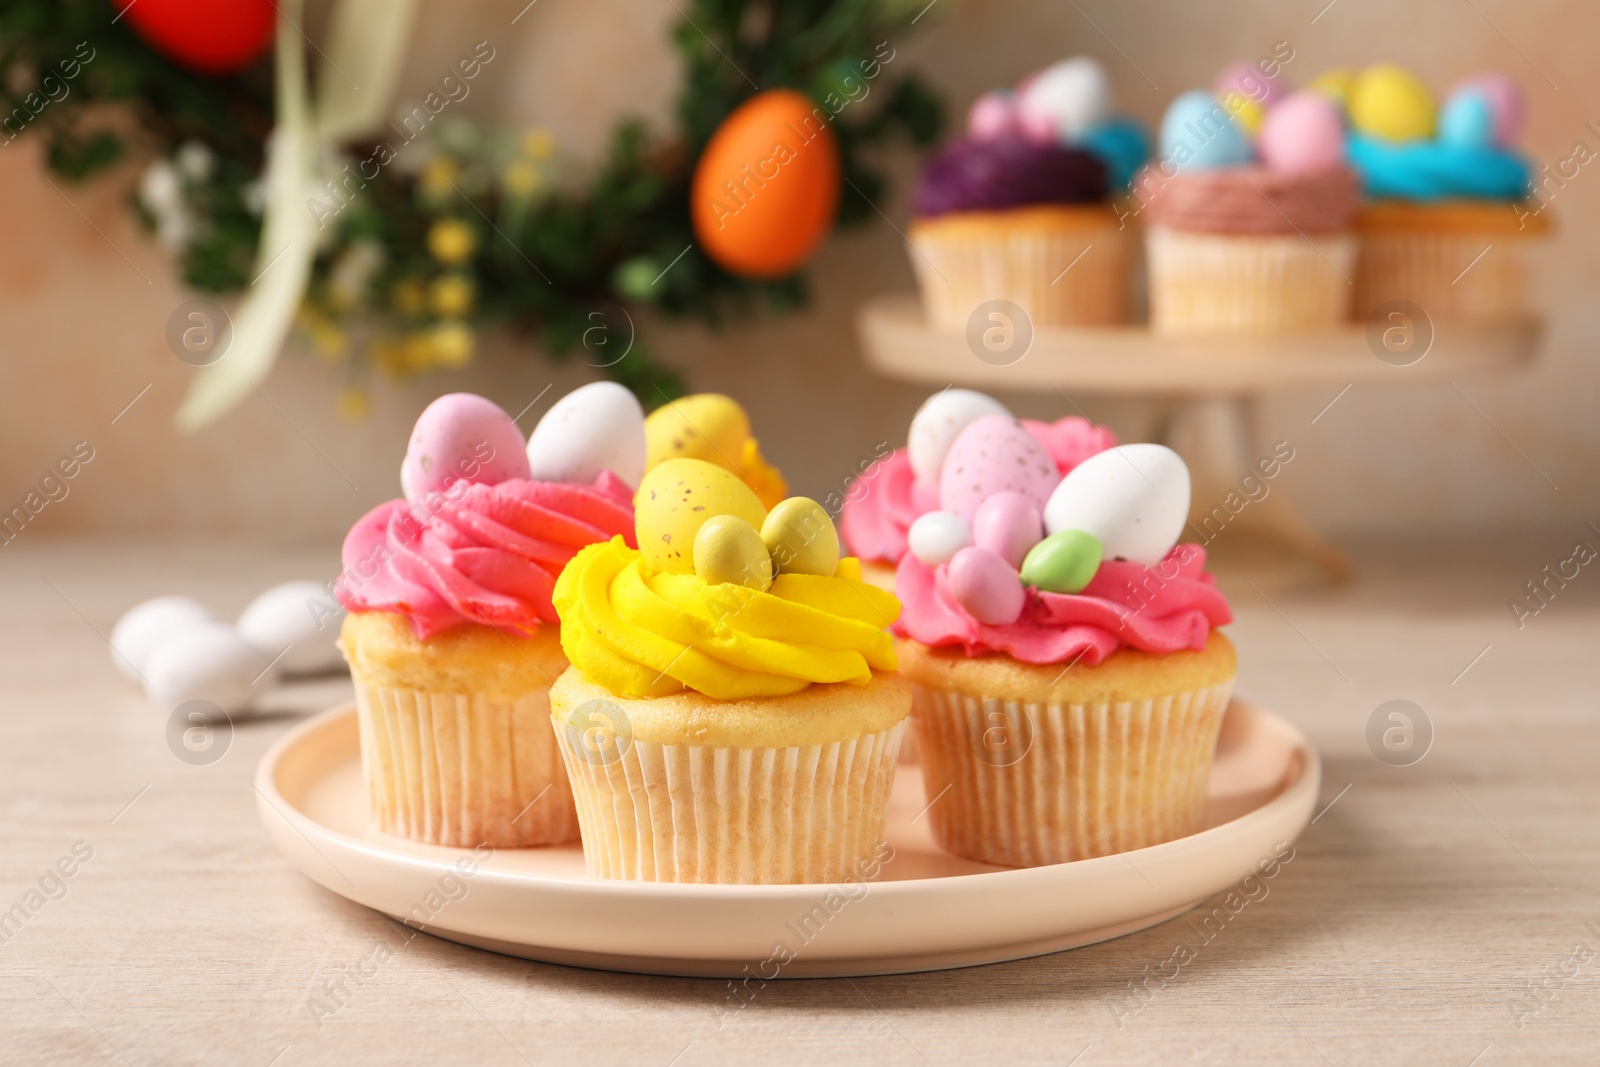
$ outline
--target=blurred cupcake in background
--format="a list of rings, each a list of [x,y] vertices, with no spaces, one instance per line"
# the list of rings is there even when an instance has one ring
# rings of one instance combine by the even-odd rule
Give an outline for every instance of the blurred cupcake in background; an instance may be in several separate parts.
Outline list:
[[[1234,87],[1220,94],[1197,90],[1180,95],[1170,106],[1161,125],[1159,156],[1135,179],[1132,200],[1145,217],[1152,328],[1165,335],[1272,336],[1333,329],[1347,318],[1357,250],[1352,225],[1358,205],[1358,182],[1344,162],[1345,136],[1339,109],[1321,93],[1298,92],[1280,96],[1272,79],[1262,79],[1254,96]]]
[[[1345,107],[1351,128],[1347,154],[1368,199],[1356,221],[1362,245],[1356,272],[1354,317],[1364,320],[1393,300],[1417,304],[1430,318],[1493,326],[1525,315],[1527,255],[1531,240],[1548,232],[1549,224],[1530,186],[1530,166],[1514,149],[1523,125],[1524,104],[1519,86],[1504,75],[1483,74],[1460,81],[1437,110],[1430,89],[1407,70],[1380,64],[1354,74],[1336,71],[1319,79],[1315,87]]]
[[[840,518],[840,532],[848,550],[861,561],[863,579],[890,591],[894,589],[894,568],[906,551],[908,530],[919,515],[938,509],[938,464],[953,437],[970,422],[986,415],[1010,415],[1006,407],[984,393],[951,387],[926,400],[911,422],[906,445],[873,464],[848,488]],[[1052,422],[1022,420],[1022,426],[1045,448],[1062,476],[1089,457],[1118,444],[1114,433],[1079,416],[1067,416]]]
[[[1137,122],[1112,115],[1110,84],[1098,61],[1076,56],[1029,76],[1014,89],[989,91],[972,104],[964,137],[945,146],[925,163],[914,193],[914,218],[907,237],[928,320],[940,328],[963,331],[978,306],[1000,298],[1022,307],[1035,326],[1109,325],[1126,319],[1130,240],[1112,203],[1148,154],[1148,138]]]

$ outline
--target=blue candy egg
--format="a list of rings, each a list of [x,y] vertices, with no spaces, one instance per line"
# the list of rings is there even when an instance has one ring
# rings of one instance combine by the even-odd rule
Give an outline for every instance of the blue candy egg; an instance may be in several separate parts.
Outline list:
[[[1150,148],[1148,135],[1141,123],[1131,118],[1115,117],[1086,131],[1078,146],[1099,158],[1106,166],[1112,189],[1122,189],[1130,184],[1134,175],[1148,158]]]
[[[1488,146],[1494,140],[1494,116],[1489,101],[1482,93],[1468,89],[1457,92],[1446,103],[1439,118],[1439,138],[1446,143],[1463,146]]]
[[[1248,164],[1255,158],[1248,137],[1235,120],[1209,92],[1195,90],[1180,95],[1169,107],[1160,126],[1160,149],[1162,158],[1178,171],[1205,170]]]

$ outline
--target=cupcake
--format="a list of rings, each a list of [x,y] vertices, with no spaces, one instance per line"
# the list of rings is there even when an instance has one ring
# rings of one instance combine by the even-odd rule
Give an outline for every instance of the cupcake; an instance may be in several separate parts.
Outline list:
[[[1357,246],[1352,224],[1358,204],[1357,180],[1344,163],[1344,133],[1337,109],[1321,94],[1303,91],[1263,105],[1259,136],[1252,142],[1246,123],[1253,112],[1242,105],[1230,110],[1208,92],[1182,94],[1168,109],[1161,127],[1161,157],[1135,180],[1134,199],[1145,220],[1152,329],[1166,335],[1252,337],[1312,332],[1335,328],[1348,317]]]
[[[900,613],[895,597],[861,581],[856,560],[839,558],[838,538],[822,506],[802,497],[785,500],[769,512],[744,482],[725,469],[697,459],[670,459],[649,470],[637,492],[637,550],[621,537],[586,548],[567,565],[554,590],[563,648],[572,664],[551,689],[551,715],[575,796],[588,872],[594,877],[656,881],[740,883],[832,883],[872,871],[884,834],[887,801],[911,695],[895,672],[894,644],[886,629]]]
[[[907,446],[873,463],[846,490],[840,515],[840,531],[847,549],[860,560],[864,579],[888,590],[894,589],[894,568],[907,549],[907,533],[913,521],[924,512],[938,510],[938,463],[953,436],[974,419],[987,415],[1010,415],[1006,408],[993,398],[972,390],[949,388],[927,399],[911,422]],[[1075,415],[1049,422],[1022,419],[1022,425],[1044,447],[1063,476],[1084,459],[1117,444],[1112,431]]]
[[[1130,120],[1111,117],[1108,79],[1096,61],[1081,57],[1064,61],[1026,79],[1014,92],[995,91],[978,98],[969,115],[966,137],[945,146],[928,161],[918,180],[908,241],[927,319],[940,329],[965,330],[974,312],[987,301],[1006,300],[1023,308],[1035,327],[1115,324],[1126,319],[1130,244],[1112,200],[1143,160],[1148,146],[1142,129]]]
[[[737,474],[755,493],[765,507],[773,507],[787,496],[787,485],[780,471],[766,462],[752,433],[748,415],[736,401],[722,394],[696,394],[668,402],[651,413],[644,422],[647,444],[647,469],[672,458],[693,458],[714,464]]]
[[[339,640],[355,683],[363,771],[373,823],[383,833],[450,847],[519,848],[569,841],[578,835],[577,817],[549,719],[549,687],[566,668],[552,595],[561,568],[587,545],[634,537],[630,481],[641,477],[645,456],[642,410],[629,392],[610,382],[579,388],[553,406],[525,445],[516,423],[491,401],[468,394],[445,395],[428,406],[416,424],[400,474],[405,497],[380,505],[357,521],[344,542],[337,595],[348,611]]]
[[[1228,605],[1205,570],[1204,549],[1178,542],[1190,502],[1188,472],[1176,454],[1158,444],[1125,445],[1094,455],[1061,479],[1043,449],[1018,423],[999,415],[972,421],[954,440],[940,466],[940,509],[917,518],[897,574],[901,671],[913,690],[913,719],[935,840],[952,853],[991,864],[1019,867],[1065,862],[1145,847],[1194,833],[1203,826],[1212,756],[1236,671],[1234,647],[1216,628],[1231,621]]]
[[[1523,104],[1519,88],[1508,78],[1488,74],[1465,80],[1450,93],[1436,117],[1430,90],[1413,76],[1396,67],[1376,65],[1349,79],[1324,78],[1323,88],[1346,103],[1352,128],[1347,155],[1368,199],[1356,221],[1362,244],[1355,278],[1354,318],[1365,321],[1393,300],[1417,304],[1432,320],[1487,325],[1507,324],[1525,316],[1527,261],[1531,240],[1549,231],[1542,204],[1532,197],[1528,164],[1513,148],[1522,127]]]

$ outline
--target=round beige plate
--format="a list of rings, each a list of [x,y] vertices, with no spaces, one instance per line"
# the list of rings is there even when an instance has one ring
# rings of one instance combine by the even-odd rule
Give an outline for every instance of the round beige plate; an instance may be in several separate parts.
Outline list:
[[[464,851],[410,843],[368,828],[354,705],[335,708],[296,727],[268,752],[257,771],[258,810],[277,847],[309,877],[342,896],[455,941],[548,962],[654,974],[769,978],[868,975],[948,968],[1011,960],[1073,948],[1143,929],[1181,913],[1239,880],[1305,828],[1320,786],[1320,761],[1303,734],[1277,716],[1235,701],[1225,720],[1210,786],[1207,830],[1177,841],[1118,855],[1034,869],[1005,870],[953,857],[936,848],[929,833],[921,777],[915,766],[901,765],[893,788],[887,837],[894,851],[876,882],[850,885],[734,886],[613,882],[587,877],[579,845],[530,850]]]

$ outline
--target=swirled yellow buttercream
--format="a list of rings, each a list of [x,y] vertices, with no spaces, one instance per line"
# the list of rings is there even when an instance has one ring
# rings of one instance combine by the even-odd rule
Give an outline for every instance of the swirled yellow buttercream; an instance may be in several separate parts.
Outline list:
[[[719,701],[791,694],[813,683],[869,684],[873,671],[895,669],[893,642],[886,629],[899,615],[900,603],[890,594],[861,581],[857,560],[842,560],[836,576],[780,574],[765,593],[730,583],[710,584],[694,575],[647,571],[639,554],[618,538],[586,547],[568,563],[556,583],[553,598],[561,620],[561,642],[568,659],[590,680],[620,696],[634,698],[666,696],[689,688]]]

